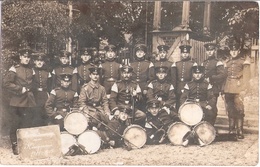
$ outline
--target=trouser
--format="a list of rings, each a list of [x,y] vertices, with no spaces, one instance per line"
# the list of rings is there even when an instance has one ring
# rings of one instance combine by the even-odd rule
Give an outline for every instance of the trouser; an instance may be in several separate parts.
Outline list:
[[[213,126],[214,126],[217,115],[216,111],[216,107],[214,107],[210,110],[203,108],[204,116],[204,120],[208,122]]]
[[[10,137],[11,143],[13,143],[17,142],[17,138],[16,131],[19,129],[24,128],[28,128],[32,127],[33,123],[32,121],[34,116],[34,113],[31,107],[15,107],[11,106],[10,108],[13,113],[13,119],[10,131]]]
[[[240,96],[238,95],[240,94],[232,94],[226,93],[225,95],[226,109],[228,113],[228,117],[231,118],[236,119],[240,119],[244,118],[245,114],[244,116],[244,105],[242,100]]]
[[[47,124],[48,117],[45,111],[45,108],[43,107],[34,107],[33,110],[34,114],[33,121],[33,126],[36,127],[42,126],[46,126]]]

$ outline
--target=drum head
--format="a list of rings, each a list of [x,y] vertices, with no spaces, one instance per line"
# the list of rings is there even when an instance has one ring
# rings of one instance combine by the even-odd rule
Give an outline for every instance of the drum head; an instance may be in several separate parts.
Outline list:
[[[66,155],[64,154],[68,153],[70,147],[76,143],[76,138],[72,135],[68,133],[61,133],[61,147],[62,147],[61,149],[63,154]]]
[[[131,125],[127,127],[124,131],[123,136],[125,140],[124,139],[124,143],[129,147],[134,148],[140,148],[145,145],[147,139],[146,132],[141,126],[137,125]]]
[[[74,135],[78,135],[82,133],[87,129],[88,125],[88,121],[84,114],[79,112],[74,112],[70,113],[65,117],[64,122],[64,127],[69,133]]]
[[[187,125],[181,122],[177,122],[170,125],[170,127],[168,129],[167,134],[168,138],[173,145],[182,145],[183,141],[183,137],[190,131],[191,131],[191,128]]]
[[[182,105],[179,110],[179,117],[181,121],[188,125],[193,126],[199,123],[203,118],[203,111],[202,109],[198,104],[194,103],[186,103]]]
[[[78,139],[78,143],[84,146],[85,147],[85,151],[90,154],[92,154],[98,151],[101,145],[101,141],[100,137],[95,131],[91,130],[88,130],[83,133],[79,135]]]
[[[214,140],[216,136],[216,131],[214,127],[209,123],[205,121],[202,122],[195,126],[193,130],[194,130],[195,133],[204,144],[207,145],[214,141]]]

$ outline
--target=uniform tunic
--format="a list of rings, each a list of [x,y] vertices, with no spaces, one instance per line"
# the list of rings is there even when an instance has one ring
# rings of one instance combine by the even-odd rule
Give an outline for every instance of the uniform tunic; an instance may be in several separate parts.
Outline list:
[[[89,76],[90,75],[89,68],[94,67],[95,65],[91,63],[84,63],[77,67],[77,71],[78,77],[77,76],[79,88],[81,88],[84,84],[89,82],[91,80]]]
[[[110,114],[110,108],[109,110],[108,100],[106,94],[105,88],[98,83],[94,84],[90,82],[83,85],[79,96],[79,104],[80,108],[85,108],[85,110],[92,111],[96,112],[95,111],[97,110],[103,113],[104,114]]]

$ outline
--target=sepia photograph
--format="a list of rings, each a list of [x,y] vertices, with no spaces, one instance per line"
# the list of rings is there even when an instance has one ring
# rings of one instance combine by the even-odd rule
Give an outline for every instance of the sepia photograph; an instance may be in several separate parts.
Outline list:
[[[38,165],[59,166],[63,165],[106,166],[257,166],[259,162],[259,3],[255,1],[199,1],[163,0],[159,1],[143,0],[53,0],[49,1],[39,0],[1,0],[0,5],[1,31],[0,88],[0,165]]]

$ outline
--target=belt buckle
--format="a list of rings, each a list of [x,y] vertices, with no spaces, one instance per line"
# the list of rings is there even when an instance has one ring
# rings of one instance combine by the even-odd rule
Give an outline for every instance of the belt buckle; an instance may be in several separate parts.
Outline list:
[[[43,91],[43,88],[38,88],[38,91]]]
[[[67,109],[62,109],[63,112],[67,112]]]
[[[125,101],[125,104],[129,104],[130,101]]]
[[[108,77],[107,81],[111,82],[116,80],[113,78],[109,78]]]
[[[196,102],[199,102],[201,100],[199,99],[195,99]]]

